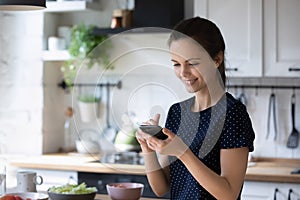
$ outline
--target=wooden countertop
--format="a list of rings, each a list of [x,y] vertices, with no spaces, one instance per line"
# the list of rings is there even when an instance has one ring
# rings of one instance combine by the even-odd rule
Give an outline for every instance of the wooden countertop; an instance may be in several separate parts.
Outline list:
[[[87,155],[77,154],[48,154],[50,155],[33,156],[21,157],[23,156],[15,157],[10,159],[10,165],[20,168],[46,169],[51,170],[81,171],[82,172],[107,173],[145,175],[144,166],[140,165],[114,164],[108,164],[96,162],[99,158]],[[245,181],[283,182],[290,183],[300,183],[300,174],[289,174],[292,170],[300,166],[300,159],[288,159],[266,158],[253,158],[249,164],[246,174]]]
[[[295,183],[299,183],[300,185],[300,174],[291,174],[291,171],[295,169],[296,168],[300,167],[300,160],[298,159],[292,159],[270,158],[253,158],[249,164],[250,164],[247,170],[245,180],[252,181],[278,182]],[[250,165],[253,163],[253,166]]]
[[[38,156],[16,157],[10,159],[10,165],[21,168],[43,169],[52,170],[80,171],[81,172],[105,173],[128,174],[145,175],[144,166],[140,165],[120,164],[114,164],[102,163],[98,162],[99,158],[95,156],[86,155],[84,154],[71,153],[69,154],[50,154]]]

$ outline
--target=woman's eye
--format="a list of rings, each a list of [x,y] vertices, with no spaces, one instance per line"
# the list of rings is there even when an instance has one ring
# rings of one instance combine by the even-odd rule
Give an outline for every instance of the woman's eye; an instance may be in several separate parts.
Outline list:
[[[173,66],[175,67],[179,67],[181,65],[178,63],[174,63]]]
[[[190,66],[194,67],[199,65],[199,63],[189,63],[189,67]]]

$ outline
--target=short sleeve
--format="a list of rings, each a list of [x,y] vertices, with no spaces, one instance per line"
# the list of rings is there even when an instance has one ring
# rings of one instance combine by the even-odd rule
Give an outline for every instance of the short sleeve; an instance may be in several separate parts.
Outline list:
[[[250,117],[247,111],[245,106],[241,103],[239,102],[237,103],[236,103],[228,110],[225,121],[224,128],[223,132],[220,139],[220,149],[225,149],[247,147],[249,148],[249,152],[251,152],[255,149],[253,143],[255,138],[255,134],[252,125]]]

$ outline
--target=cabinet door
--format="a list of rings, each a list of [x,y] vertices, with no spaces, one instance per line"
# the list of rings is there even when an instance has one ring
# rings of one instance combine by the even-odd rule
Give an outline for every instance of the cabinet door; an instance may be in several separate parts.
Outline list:
[[[250,181],[246,181],[244,184],[242,192],[242,198],[240,199],[247,200],[271,200],[273,196],[274,190],[274,186],[272,183],[258,182]]]
[[[247,200],[272,200],[276,198],[278,200],[287,200],[289,195],[289,191],[291,188],[292,192],[290,195],[291,200],[295,199],[299,199],[300,197],[299,190],[300,192],[300,184],[284,183],[266,182],[246,181],[245,181],[242,193],[242,198],[240,199]]]
[[[225,54],[227,73],[228,76],[239,77],[258,77],[262,76],[262,0],[229,0],[225,1],[213,0],[194,0],[194,15],[204,17],[209,19],[216,23],[223,35],[227,49]]]
[[[264,56],[265,75],[268,76],[298,77],[300,76],[300,38],[299,40],[300,32],[300,14],[299,10],[300,6],[300,0],[287,0],[283,1],[277,0],[265,0],[264,7],[264,39],[265,43]]]

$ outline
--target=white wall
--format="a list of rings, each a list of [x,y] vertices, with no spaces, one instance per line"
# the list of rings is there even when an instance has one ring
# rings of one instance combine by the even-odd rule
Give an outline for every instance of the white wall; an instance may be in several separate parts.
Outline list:
[[[21,152],[27,154],[40,154],[42,145],[42,119],[43,97],[43,85],[42,87],[43,71],[42,64],[40,59],[41,55],[40,47],[42,43],[42,30],[43,25],[42,16],[39,12],[13,14],[8,12],[1,12],[0,17],[0,92],[1,96],[0,101],[0,152],[8,152],[12,153]]]

